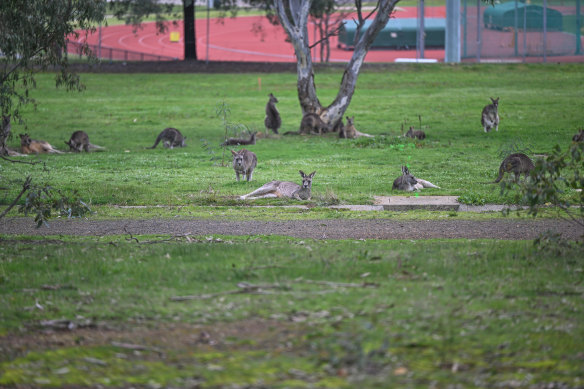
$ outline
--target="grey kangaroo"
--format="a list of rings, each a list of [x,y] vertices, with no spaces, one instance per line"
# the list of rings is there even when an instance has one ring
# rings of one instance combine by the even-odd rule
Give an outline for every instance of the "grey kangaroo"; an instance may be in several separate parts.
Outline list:
[[[504,173],[514,173],[516,182],[522,173],[526,178],[534,167],[534,164],[530,158],[526,155],[522,153],[513,153],[506,157],[501,164],[499,170],[499,174],[497,178],[493,183],[499,183],[503,177]]]
[[[267,96],[269,96],[269,100],[265,107],[266,115],[264,122],[266,128],[272,130],[276,134],[278,134],[278,130],[281,126],[282,122],[279,112],[275,104],[278,103],[278,99],[271,93]]]
[[[24,154],[54,153],[61,154],[63,153],[56,149],[46,141],[42,141],[31,139],[28,134],[19,134],[21,141],[21,152]]]
[[[300,200],[310,200],[311,196],[311,190],[312,180],[316,172],[316,170],[307,176],[301,169],[299,172],[302,178],[302,185],[299,185],[293,182],[283,181],[272,181],[268,183],[246,195],[240,196],[240,200],[264,198],[276,198],[285,197]]]
[[[301,121],[300,127],[298,131],[289,131],[283,134],[286,135],[292,135],[315,134],[322,134],[323,132],[327,132],[327,127],[318,114],[312,113],[306,113],[303,117]]]
[[[236,176],[237,181],[240,181],[240,174],[244,176],[248,182],[252,180],[253,172],[257,164],[257,158],[256,154],[252,152],[244,149],[237,151],[230,150],[233,155],[233,166]]]
[[[154,149],[162,141],[165,148],[173,149],[175,147],[185,147],[185,141],[186,137],[184,137],[178,129],[169,127],[163,130],[158,136],[153,146],[146,149]]]
[[[88,152],[91,150],[104,150],[104,147],[98,146],[99,145],[94,145],[89,142],[89,137],[87,133],[83,131],[75,131],[71,136],[70,140],[63,142],[70,147],[70,151],[77,152],[85,151]]]
[[[256,133],[258,132],[253,132],[250,136],[250,138],[248,139],[233,138],[229,138],[222,143],[221,146],[229,146],[248,145],[252,145],[256,144]]]
[[[413,138],[421,140],[425,139],[426,135],[424,131],[420,130],[414,130],[414,128],[415,127],[411,126],[405,135],[406,137]]]
[[[580,142],[584,141],[584,129],[579,129],[579,132],[575,134],[572,138],[572,141],[575,142]]]
[[[416,178],[411,174],[406,166],[402,166],[402,175],[394,180],[392,187],[393,190],[413,191],[425,188],[439,188],[439,187],[426,180]]]
[[[346,118],[347,120],[347,124],[343,126],[339,132],[339,138],[355,139],[355,138],[363,136],[364,137],[372,137],[374,136],[368,134],[362,133],[357,130],[354,125],[354,121],[355,117],[351,117],[351,118],[347,116]]]
[[[494,127],[496,131],[498,131],[499,119],[498,111],[498,107],[499,97],[495,99],[491,98],[492,103],[485,106],[482,111],[481,120],[485,133],[490,131]]]

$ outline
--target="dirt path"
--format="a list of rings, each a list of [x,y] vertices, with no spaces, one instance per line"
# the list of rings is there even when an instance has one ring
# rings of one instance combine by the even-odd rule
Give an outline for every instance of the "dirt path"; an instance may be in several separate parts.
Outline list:
[[[147,220],[53,220],[48,227],[35,228],[33,219],[16,218],[0,220],[0,234],[17,234],[37,236],[58,235],[68,235],[89,236],[157,234],[182,235],[188,234],[197,236],[213,234],[230,235],[280,235],[301,238],[328,239],[426,239],[441,238],[454,239],[458,238],[481,239],[479,238],[510,240],[534,239],[540,234],[549,230],[558,233],[569,239],[581,239],[582,232],[567,221],[557,219],[533,220],[493,220],[481,221],[459,220],[395,221],[386,219],[366,220],[349,220],[343,219],[323,220],[281,221],[223,221],[203,219],[183,220],[167,220],[163,219]]]

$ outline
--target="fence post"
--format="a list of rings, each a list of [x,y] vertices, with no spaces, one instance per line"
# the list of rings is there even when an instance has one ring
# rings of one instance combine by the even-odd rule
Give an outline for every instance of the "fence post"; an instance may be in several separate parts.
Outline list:
[[[580,0],[576,0],[576,50],[575,54],[581,54],[581,30],[582,26],[581,19],[581,11]]]
[[[547,0],[543,0],[543,63],[547,62]]]
[[[450,62],[457,63],[461,61],[460,46],[460,0],[446,0],[446,15],[445,46],[445,62]]]
[[[424,59],[425,34],[424,19],[424,0],[419,0],[418,15],[418,25],[417,48],[418,58]]]
[[[477,43],[477,51],[476,56],[477,62],[480,62],[481,42],[481,23],[482,25],[480,18],[481,4],[481,0],[477,0]]]

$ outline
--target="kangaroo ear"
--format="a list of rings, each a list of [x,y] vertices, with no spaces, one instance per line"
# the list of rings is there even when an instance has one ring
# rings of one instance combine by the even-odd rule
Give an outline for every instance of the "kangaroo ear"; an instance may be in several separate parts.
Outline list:
[[[316,172],[317,171],[314,171],[308,175],[310,176],[308,177],[313,178]]]
[[[301,170],[299,170],[300,175],[304,178],[306,176],[304,172]]]
[[[237,152],[233,151],[235,150],[230,150],[233,155],[237,155]]]

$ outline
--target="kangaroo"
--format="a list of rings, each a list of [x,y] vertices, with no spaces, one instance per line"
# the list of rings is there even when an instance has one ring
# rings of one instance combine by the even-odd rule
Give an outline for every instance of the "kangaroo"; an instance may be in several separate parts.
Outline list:
[[[574,135],[572,139],[573,142],[580,142],[584,141],[584,129],[579,129],[579,132]]]
[[[355,138],[363,136],[364,137],[372,137],[374,136],[368,134],[362,133],[357,130],[356,129],[354,125],[354,116],[350,118],[347,115],[346,120],[347,118],[347,124],[342,127],[339,133],[339,138],[355,139]]]
[[[323,132],[327,132],[327,127],[318,114],[312,113],[306,113],[303,117],[301,121],[300,128],[298,131],[289,131],[283,134],[286,135],[292,135],[315,134],[322,134]]]
[[[153,146],[146,149],[154,149],[158,145],[160,141],[164,141],[163,142],[164,147],[172,149],[175,147],[183,147],[186,145],[185,142],[186,137],[184,137],[178,129],[169,127],[163,130],[158,136]]]
[[[421,140],[425,139],[426,135],[424,131],[420,130],[414,130],[414,128],[415,127],[411,126],[405,135],[406,137],[413,138]]]
[[[230,151],[233,155],[233,167],[235,171],[236,176],[238,183],[240,180],[240,173],[245,177],[247,181],[252,181],[253,171],[257,164],[257,158],[256,154],[252,152],[245,149],[242,149],[236,152],[232,150]]]
[[[531,159],[526,155],[522,153],[513,153],[506,157],[501,164],[499,170],[499,174],[497,178],[493,183],[499,183],[503,177],[505,172],[514,173],[515,177],[515,181],[518,181],[521,174],[524,174],[526,178],[529,174],[529,173],[535,166]]]
[[[395,179],[392,186],[392,190],[412,191],[419,190],[426,188],[439,188],[439,187],[426,180],[416,178],[411,174],[406,166],[402,166],[402,176]]]
[[[299,185],[293,182],[283,181],[272,181],[268,183],[246,195],[240,196],[240,200],[264,198],[276,198],[285,197],[300,200],[310,200],[311,196],[311,190],[312,180],[316,172],[316,170],[307,176],[301,169],[299,172],[302,177],[302,185]]]
[[[253,132],[250,137],[250,139],[229,138],[222,143],[221,146],[230,146],[249,145],[255,145],[256,143],[256,133],[258,132]]]
[[[276,134],[278,134],[278,130],[281,126],[282,122],[279,112],[275,104],[278,103],[278,99],[271,93],[267,96],[269,96],[269,100],[265,107],[266,115],[264,122],[266,128],[272,130]]]
[[[83,131],[75,131],[71,136],[70,140],[63,142],[70,147],[70,151],[77,152],[85,151],[88,152],[92,149],[99,150],[104,150],[104,147],[98,146],[99,145],[94,145],[89,142],[89,137],[87,133]]]
[[[28,134],[19,134],[21,141],[21,152],[25,154],[53,153],[62,154],[62,152],[56,149],[47,142],[45,141],[40,141],[31,139]]]
[[[494,126],[496,131],[498,131],[499,119],[498,111],[498,107],[499,97],[495,99],[491,98],[492,104],[486,105],[482,111],[481,122],[483,126],[485,133],[490,131]]]

